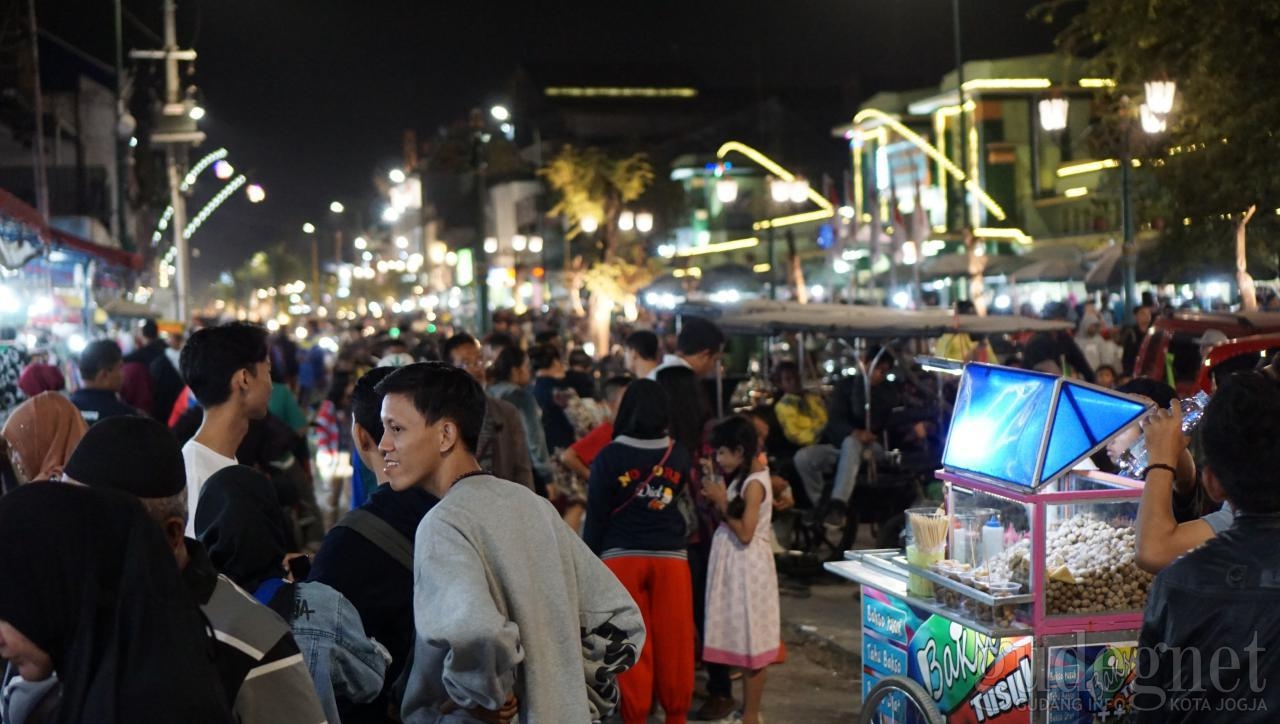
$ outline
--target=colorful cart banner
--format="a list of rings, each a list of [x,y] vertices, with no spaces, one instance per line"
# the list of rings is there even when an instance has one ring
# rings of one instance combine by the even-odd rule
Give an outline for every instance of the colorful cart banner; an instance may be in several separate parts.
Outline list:
[[[1137,655],[1136,642],[1081,646],[1052,647],[1048,651],[1047,675],[1048,679],[1048,697],[1046,705],[1048,724],[1075,724],[1102,720],[1123,719],[1131,710]]]
[[[863,698],[879,680],[888,676],[908,676],[921,685],[950,724],[1029,724],[1033,710],[1044,708],[1046,716],[1035,719],[1053,724],[1073,724],[1123,716],[1128,711],[1134,676],[1135,649],[1133,643],[1049,648],[1046,683],[1037,691],[1032,660],[1034,645],[1030,636],[997,639],[913,605],[906,601],[865,585],[862,589],[863,659]],[[882,721],[911,721],[901,710],[903,701],[888,699],[880,708]]]

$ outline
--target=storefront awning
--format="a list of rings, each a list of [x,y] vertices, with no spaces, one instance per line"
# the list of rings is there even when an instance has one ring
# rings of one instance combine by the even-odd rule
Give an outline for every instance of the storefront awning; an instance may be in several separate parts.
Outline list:
[[[133,270],[143,269],[144,262],[141,255],[119,249],[103,246],[47,225],[36,210],[17,197],[0,188],[0,264],[10,268],[18,268],[41,252],[40,244],[92,257],[113,266]]]

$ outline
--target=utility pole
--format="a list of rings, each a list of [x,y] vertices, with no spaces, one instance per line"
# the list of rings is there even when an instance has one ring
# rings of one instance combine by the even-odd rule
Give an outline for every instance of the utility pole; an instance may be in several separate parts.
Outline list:
[[[173,212],[171,225],[176,253],[175,265],[176,269],[177,314],[179,321],[185,323],[189,320],[190,270],[188,241],[185,234],[186,218],[185,198],[181,190],[182,172],[181,166],[185,166],[185,158],[179,159],[177,146],[171,143],[166,149],[166,162]],[[178,61],[174,54],[178,50],[176,39],[176,9],[174,0],[164,0],[165,82],[165,106],[181,103],[180,93]]]
[[[36,202],[38,211],[44,223],[48,223],[50,214],[48,180],[44,144],[43,96],[38,47],[39,33],[35,0],[29,0],[28,6],[33,82],[34,138],[33,146]]]
[[[193,61],[197,58],[194,50],[178,50],[176,35],[176,6],[174,0],[164,0],[164,49],[157,51],[132,51],[129,56],[134,59],[163,61],[165,68],[165,101],[155,124],[156,129],[151,138],[153,143],[165,146],[167,171],[173,214],[170,225],[173,235],[176,275],[175,283],[176,313],[180,322],[189,322],[190,268],[190,256],[185,230],[187,218],[185,202],[181,187],[186,164],[186,148],[204,141],[205,134],[196,129],[195,119],[191,117],[193,102],[184,98],[179,76],[179,61]]]

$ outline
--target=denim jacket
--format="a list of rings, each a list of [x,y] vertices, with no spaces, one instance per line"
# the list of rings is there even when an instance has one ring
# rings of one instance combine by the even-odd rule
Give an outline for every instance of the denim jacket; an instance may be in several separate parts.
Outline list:
[[[336,698],[356,703],[366,703],[376,698],[383,686],[385,671],[392,657],[383,646],[366,635],[362,621],[356,609],[342,594],[329,586],[318,582],[303,582],[296,585],[291,623],[293,634],[312,677],[322,706],[330,724],[339,722]]]
[[[1280,706],[1280,632],[1280,562],[1275,553],[1280,544],[1280,515],[1237,515],[1233,526],[1170,565],[1157,576],[1150,590],[1140,639],[1133,701],[1139,722],[1195,722],[1227,721],[1237,724],[1250,721],[1274,721]]]

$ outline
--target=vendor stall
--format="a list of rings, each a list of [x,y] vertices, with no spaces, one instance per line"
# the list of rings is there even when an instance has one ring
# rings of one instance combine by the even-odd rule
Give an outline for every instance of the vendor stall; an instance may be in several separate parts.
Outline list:
[[[862,584],[863,722],[1085,722],[1122,719],[1129,710],[1138,634],[1151,577],[1136,567],[1133,529],[1142,483],[1082,468],[1081,463],[1149,409],[1143,401],[1084,383],[1025,370],[970,363],[965,369],[939,478],[945,485],[945,508],[909,509],[906,549],[848,552],[846,561],[827,564],[829,571]]]

